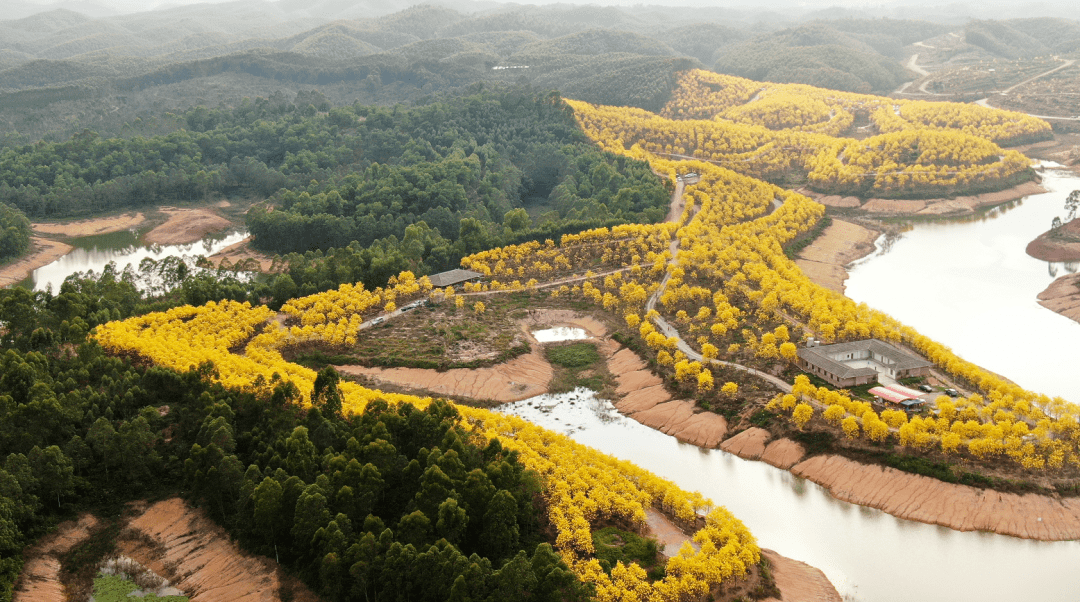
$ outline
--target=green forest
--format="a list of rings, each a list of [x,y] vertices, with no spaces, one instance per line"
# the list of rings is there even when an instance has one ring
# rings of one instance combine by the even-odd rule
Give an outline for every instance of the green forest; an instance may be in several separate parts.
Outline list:
[[[91,326],[183,300],[147,300],[127,279],[108,272],[95,279],[70,278],[56,295],[17,288],[0,290],[0,322],[4,323],[0,384],[0,600],[9,600],[22,563],[21,548],[79,510],[116,513],[125,501],[181,493],[198,502],[248,550],[276,557],[327,600],[519,600],[583,600],[588,594],[545,539],[539,482],[495,441],[480,440],[465,430],[454,407],[440,401],[423,410],[374,402],[361,416],[342,417],[337,374],[329,367],[318,376],[310,410],[302,410],[292,383],[266,382],[254,392],[231,391],[209,382],[215,368],[210,363],[180,374],[130,358],[110,357],[85,335]]]

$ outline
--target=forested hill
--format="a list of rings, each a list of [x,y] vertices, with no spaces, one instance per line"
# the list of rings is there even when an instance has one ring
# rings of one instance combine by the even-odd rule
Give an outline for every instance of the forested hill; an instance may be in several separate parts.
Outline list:
[[[459,93],[475,82],[527,84],[598,104],[659,110],[669,98],[676,72],[697,66],[768,81],[796,82],[837,89],[886,93],[912,77],[899,65],[917,42],[950,32],[969,37],[966,49],[1003,58],[1050,48],[1056,52],[1075,47],[1075,22],[1057,19],[972,22],[967,28],[915,20],[857,18],[800,20],[796,17],[728,9],[572,6],[485,6],[472,13],[435,6],[420,6],[377,16],[391,5],[318,2],[330,17],[312,17],[318,11],[294,2],[234,2],[181,7],[122,16],[95,18],[69,10],[56,10],[0,24],[0,145],[70,137],[79,131],[75,123],[109,136],[160,133],[160,123],[133,124],[134,118],[183,111],[196,104],[237,106],[241,99],[316,88],[332,102],[388,105]]]

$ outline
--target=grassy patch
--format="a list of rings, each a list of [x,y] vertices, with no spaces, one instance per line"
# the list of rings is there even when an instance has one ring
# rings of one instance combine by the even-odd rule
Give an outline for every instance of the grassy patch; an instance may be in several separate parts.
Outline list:
[[[834,434],[824,431],[798,431],[790,434],[790,437],[802,445],[806,451],[808,456],[827,452],[832,450],[835,439]]]
[[[642,537],[633,533],[621,530],[615,527],[609,526],[593,532],[592,536],[597,558],[604,571],[609,574],[619,561],[625,565],[636,563],[646,571],[650,580],[658,580],[663,578],[665,574],[665,569],[659,558],[659,549],[655,539]]]
[[[94,579],[93,598],[96,602],[129,602],[135,599],[140,599],[144,601],[179,602],[188,602],[189,598],[185,596],[169,596],[159,597],[153,593],[146,593],[142,598],[130,598],[130,594],[139,588],[136,584],[119,576],[111,575],[105,575]]]
[[[613,380],[607,371],[606,366],[595,345],[590,342],[575,342],[561,345],[548,345],[545,349],[545,356],[555,369],[555,373],[549,388],[554,393],[567,392],[579,387],[584,387],[599,392],[603,391],[611,385]]]
[[[553,347],[548,347],[546,351],[547,359],[553,364],[570,369],[580,369],[588,367],[600,361],[600,355],[593,343],[574,343],[569,345]]]
[[[778,415],[764,409],[759,409],[750,416],[749,421],[753,426],[761,428],[766,428]]]

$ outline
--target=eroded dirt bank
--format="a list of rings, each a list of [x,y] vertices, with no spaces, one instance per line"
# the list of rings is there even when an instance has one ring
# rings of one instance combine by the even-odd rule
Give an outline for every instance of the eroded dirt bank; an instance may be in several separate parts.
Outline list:
[[[278,602],[283,576],[277,564],[271,559],[253,556],[240,550],[229,538],[223,529],[177,497],[150,505],[131,520],[128,526],[149,537],[155,543],[154,547],[130,542],[124,545],[124,553],[146,566],[171,573],[166,576],[194,602],[215,602],[226,600],[233,602]],[[315,601],[315,597],[294,579],[288,581],[294,600]]]
[[[833,218],[832,224],[818,238],[799,253],[796,263],[811,280],[820,285],[843,294],[846,290],[845,283],[848,277],[847,265],[873,251],[879,232],[854,223]]]
[[[1043,233],[1027,245],[1026,252],[1030,256],[1043,261],[1054,262],[1061,262],[1080,261],[1080,219],[1074,219],[1057,228]]]
[[[866,215],[917,215],[926,216],[949,215],[961,215],[971,213],[980,208],[1001,204],[1027,196],[1047,192],[1040,184],[1034,181],[1029,181],[1001,191],[951,198],[916,200],[883,199],[873,198],[864,200],[851,196],[825,195],[801,188],[795,191],[828,206],[857,211]]]
[[[220,267],[226,260],[230,266],[249,265],[253,267],[257,264],[257,272],[269,273],[274,269],[273,258],[270,256],[252,249],[250,243],[253,237],[249,236],[243,240],[227,247],[207,258],[216,267]]]
[[[45,537],[26,552],[26,561],[14,592],[13,602],[63,602],[67,600],[65,589],[60,579],[60,557],[90,536],[91,532],[98,522],[92,514],[82,514],[77,521],[68,521],[59,525],[55,532]]]
[[[155,228],[145,235],[144,240],[150,244],[170,245],[191,243],[200,240],[210,233],[220,231],[228,228],[232,225],[230,221],[208,209],[202,208],[181,209],[171,208],[161,208],[161,212],[168,216],[168,220]]]
[[[65,255],[72,250],[71,246],[64,243],[40,237],[32,237],[30,253],[10,263],[0,266],[0,287],[7,287],[26,279],[33,271],[54,261]]]
[[[1037,297],[1041,305],[1066,317],[1080,323],[1080,273],[1059,277],[1046,289],[1040,293]]]
[[[715,448],[726,435],[727,423],[724,417],[711,412],[699,411],[693,402],[673,399],[663,386],[662,382],[632,350],[615,346],[616,351],[607,357],[607,367],[618,383],[616,393],[622,397],[614,402],[615,407],[622,413],[645,425],[673,436],[681,441],[708,448]]]
[[[762,602],[838,602],[842,602],[843,598],[822,571],[805,563],[782,556],[772,550],[762,549],[761,555],[771,563],[773,576],[777,586],[781,593],[780,601],[775,598],[766,598]]]
[[[126,213],[118,216],[96,218],[69,222],[49,223],[32,223],[32,228],[36,233],[71,237],[80,237],[117,232],[134,228],[147,221],[143,213]]]
[[[837,499],[882,510],[900,518],[947,527],[959,531],[988,531],[1021,538],[1048,541],[1080,539],[1080,500],[1069,498],[1058,499],[1034,494],[1020,495],[951,484],[885,467],[862,464],[833,454],[813,457],[792,467],[791,473],[824,486]]]
[[[504,402],[518,401],[546,393],[550,382],[554,375],[553,369],[540,352],[535,350],[510,361],[487,368],[467,369],[452,369],[441,372],[435,370],[412,368],[380,368],[357,366],[338,366],[337,370],[343,374],[367,376],[375,382],[438,395]]]

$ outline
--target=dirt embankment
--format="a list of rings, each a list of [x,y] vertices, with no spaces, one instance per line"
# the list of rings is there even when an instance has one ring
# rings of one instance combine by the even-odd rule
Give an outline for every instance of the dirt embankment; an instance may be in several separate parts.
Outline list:
[[[61,557],[90,536],[91,532],[98,522],[92,514],[82,514],[77,521],[68,521],[59,525],[56,531],[42,539],[25,553],[26,561],[14,592],[14,602],[62,602],[67,600],[65,589],[60,579]]]
[[[32,228],[36,233],[69,237],[79,237],[105,234],[127,230],[138,227],[147,220],[142,213],[127,213],[117,216],[96,218],[69,222],[39,223],[32,224]]]
[[[873,251],[879,232],[854,223],[833,218],[832,223],[818,238],[799,253],[796,263],[811,280],[820,285],[843,294],[846,288],[844,284],[848,278],[847,265]]]
[[[806,189],[799,189],[795,191],[812,198],[827,206],[853,211],[869,216],[919,215],[923,216],[960,215],[972,213],[980,208],[997,205],[1028,196],[1048,191],[1033,180],[1001,191],[951,198],[915,200],[882,199],[872,198],[864,200],[851,196],[825,195]]]
[[[186,244],[200,240],[210,233],[219,231],[229,228],[232,224],[229,220],[205,208],[161,208],[160,211],[168,216],[168,220],[155,228],[145,235],[144,239],[146,243],[163,245]]]
[[[785,557],[771,550],[761,549],[761,557],[770,563],[773,578],[781,594],[780,598],[767,598],[762,602],[841,602],[842,598],[822,571],[805,563]],[[650,508],[646,510],[648,535],[656,538],[664,547],[662,554],[669,559],[677,554],[682,545],[688,541],[697,551],[701,547],[696,543],[667,517],[656,509]]]
[[[64,243],[39,237],[31,237],[31,250],[28,254],[10,263],[0,266],[0,287],[6,287],[17,283],[28,277],[33,271],[54,261],[65,255],[72,250],[71,246]]]
[[[249,236],[243,240],[227,247],[207,258],[216,267],[221,267],[222,263],[227,261],[229,265],[234,267],[239,265],[246,269],[251,268],[264,273],[274,272],[274,261],[272,257],[251,248],[250,243],[253,238]]]
[[[952,484],[886,467],[862,464],[840,456],[825,455],[813,457],[792,467],[792,473],[826,487],[834,497],[848,502],[880,509],[900,518],[944,526],[959,531],[988,531],[1021,538],[1048,541],[1074,540],[1080,538],[1080,499],[1072,498],[1059,499],[1033,494],[1019,495]]]
[[[1059,277],[1046,289],[1037,296],[1040,304],[1047,308],[1075,321],[1080,322],[1080,273]]]
[[[1027,245],[1026,250],[1027,254],[1039,260],[1051,262],[1065,262],[1080,261],[1080,219],[1075,219],[1057,228],[1045,232]]]
[[[151,505],[132,518],[128,526],[149,537],[153,545],[127,540],[121,543],[121,551],[138,562],[165,576],[193,602],[214,602],[225,600],[232,602],[279,602],[283,581],[292,592],[292,599],[306,602],[318,599],[296,580],[285,576],[275,561],[243,552],[231,541],[226,532],[198,510],[192,508],[179,498],[172,498]]]
[[[344,374],[367,376],[377,384],[385,384],[434,395],[460,397],[501,402],[517,401],[546,393],[554,372],[540,351],[534,351],[493,367],[470,369],[452,369],[441,372],[429,369],[409,368],[380,368],[357,366],[337,366],[338,371]]]
[[[756,427],[752,427],[726,440],[720,445],[720,449],[750,460],[760,460],[782,469],[788,469],[800,461],[805,455],[805,449],[796,442],[786,438],[770,441],[772,435],[767,430]]]
[[[762,549],[761,555],[771,563],[773,576],[777,587],[781,593],[781,599],[767,598],[761,602],[832,602],[842,602],[843,598],[822,571],[805,563],[782,556],[772,550]]]
[[[630,349],[616,347],[616,351],[607,358],[607,368],[618,382],[616,393],[622,397],[613,404],[622,413],[645,425],[673,436],[681,441],[708,448],[715,448],[727,433],[727,422],[724,417],[710,412],[700,411],[692,401],[673,400],[662,384],[662,380],[650,371],[646,364]]]

